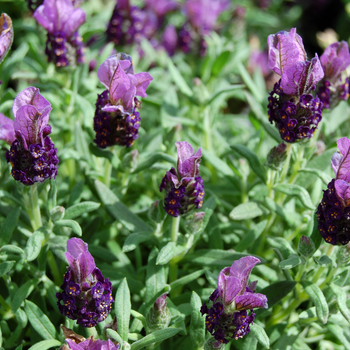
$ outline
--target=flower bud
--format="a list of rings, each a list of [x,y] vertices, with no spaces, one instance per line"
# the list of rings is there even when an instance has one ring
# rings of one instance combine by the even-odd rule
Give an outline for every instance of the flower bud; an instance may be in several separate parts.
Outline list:
[[[53,222],[59,221],[63,219],[65,214],[65,208],[61,206],[55,206],[50,212],[50,216]]]
[[[307,259],[311,257],[312,257],[316,250],[315,245],[311,238],[303,235],[302,236],[299,241],[298,248],[298,253],[303,257]]]
[[[156,301],[153,306],[150,310],[146,318],[148,333],[151,333],[155,331],[167,328],[170,322],[170,311],[167,306],[166,300],[167,294],[165,293],[159,297]]]
[[[350,243],[346,244],[348,245],[340,246],[338,249],[336,257],[336,262],[338,266],[343,266],[348,264],[350,260]]]
[[[209,338],[204,345],[204,350],[222,349],[226,348],[225,347],[225,344],[224,344],[219,341],[212,338]]]
[[[267,156],[267,161],[266,165],[270,168],[279,172],[282,168],[287,156],[286,148],[286,144],[282,143],[277,146],[273,147],[270,151]]]
[[[189,216],[187,220],[186,221],[186,228],[191,234],[195,234],[201,230],[203,225],[203,222],[205,214],[204,212],[197,212],[190,216]]]

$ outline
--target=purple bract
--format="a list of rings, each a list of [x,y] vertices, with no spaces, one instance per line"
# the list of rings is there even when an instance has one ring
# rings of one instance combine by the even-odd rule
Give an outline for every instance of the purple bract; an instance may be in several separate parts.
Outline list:
[[[331,164],[336,176],[328,185],[328,188],[324,192],[322,200],[317,209],[318,227],[322,236],[326,242],[334,245],[339,244],[346,245],[350,240],[350,155],[350,140],[345,137],[337,141],[337,143],[340,153],[337,152],[333,154]]]
[[[69,264],[69,268],[64,277],[64,281],[61,286],[62,292],[55,294],[58,300],[57,304],[61,314],[71,319],[75,320],[84,327],[93,327],[99,322],[103,321],[108,315],[111,309],[111,302],[113,302],[112,293],[112,286],[109,280],[104,278],[101,272],[96,266],[93,258],[88,249],[88,245],[82,240],[78,238],[73,238],[67,241],[67,251],[65,255]]]
[[[95,340],[90,337],[90,338],[78,343],[71,339],[66,339],[67,344],[68,342],[69,348],[67,349],[73,350],[117,350],[121,347],[118,345],[120,344],[116,345],[109,339],[107,341],[101,340]],[[63,350],[64,350],[67,348],[63,348]]]
[[[248,285],[248,279],[252,269],[260,260],[252,256],[248,256],[235,261],[231,267],[224,268],[220,273],[218,279],[218,287],[208,299],[214,304],[209,309],[205,303],[201,309],[202,315],[207,314],[206,319],[206,327],[210,333],[214,336],[215,340],[225,344],[229,342],[227,338],[239,339],[250,332],[250,325],[254,321],[255,315],[252,309],[257,308],[268,308],[266,296],[255,292],[257,282],[253,282]],[[251,310],[249,316],[247,310]]]
[[[170,215],[174,217],[187,213],[193,209],[202,207],[205,192],[202,178],[199,175],[199,165],[202,155],[200,147],[195,154],[191,145],[185,141],[175,143],[177,150],[178,156],[177,171],[174,167],[170,169],[163,178],[160,187],[160,191],[165,190],[166,194],[164,205],[165,211]]]
[[[57,150],[51,140],[48,136],[51,132],[51,127],[48,123],[51,110],[51,104],[40,94],[39,89],[33,87],[29,87],[19,93],[14,101],[13,110],[15,117],[13,125],[16,139],[12,143],[10,151],[6,151],[6,159],[12,166],[12,177],[26,185],[31,185],[35,182],[42,182],[49,178],[56,178],[58,166]]]
[[[94,129],[96,133],[96,138],[94,141],[99,147],[106,148],[107,146],[118,145],[130,147],[138,137],[138,130],[140,126],[140,117],[135,108],[140,108],[140,103],[135,96],[146,97],[146,88],[153,79],[149,73],[143,73],[134,74],[134,69],[131,57],[123,53],[119,53],[108,58],[99,68],[97,73],[101,83],[108,89],[98,96],[94,120]]]
[[[15,140],[14,123],[11,119],[7,118],[6,116],[1,113],[0,114],[0,140],[4,140],[6,142],[10,144]]]
[[[4,59],[5,57],[11,47],[13,40],[14,34],[13,30],[12,21],[10,17],[5,13],[2,13],[0,17],[0,64]]]
[[[37,22],[47,30],[46,54],[48,55],[49,61],[53,61],[57,67],[61,67],[69,65],[71,62],[79,64],[84,62],[83,52],[84,50],[82,40],[77,31],[80,26],[85,22],[85,14],[83,10],[74,7],[71,0],[45,0],[44,3],[37,8],[33,15]]]

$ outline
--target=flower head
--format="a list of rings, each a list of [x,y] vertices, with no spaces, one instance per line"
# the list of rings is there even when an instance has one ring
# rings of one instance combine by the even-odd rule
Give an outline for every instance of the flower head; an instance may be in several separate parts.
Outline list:
[[[154,331],[162,329],[167,328],[170,322],[170,311],[167,306],[166,297],[167,299],[167,294],[165,293],[158,297],[157,299],[152,307],[148,313],[146,319],[148,331],[150,333],[154,332]]]
[[[79,8],[74,8],[73,4],[71,0],[45,0],[44,3],[37,8],[33,15],[39,24],[46,29],[48,33],[48,37],[46,45],[46,52],[49,58],[49,61],[53,61],[56,65],[58,67],[69,65],[69,61],[75,60],[78,63],[84,63],[82,40],[77,31],[80,26],[85,22],[85,12]]]
[[[337,143],[340,153],[337,152],[333,154],[331,164],[336,176],[328,185],[326,190],[324,192],[322,200],[318,207],[317,211],[318,227],[322,236],[326,242],[334,245],[339,244],[346,245],[350,240],[350,229],[349,231],[350,216],[350,140],[345,137],[337,141]]]
[[[107,341],[101,340],[95,340],[91,337],[89,337],[89,338],[81,342],[77,343],[73,340],[71,339],[66,339],[67,344],[70,345],[68,349],[73,350],[117,350],[119,349],[119,345],[120,344],[116,345],[109,339]]]
[[[15,140],[14,125],[13,127],[14,122],[1,113],[0,114],[0,140],[3,140],[10,144]]]
[[[322,67],[324,71],[324,78],[318,90],[318,95],[324,105],[323,108],[328,108],[336,106],[340,100],[347,100],[349,96],[349,78],[346,69],[350,64],[350,57],[349,48],[347,42],[342,41],[333,43],[326,48],[320,59]]]
[[[12,167],[12,177],[26,185],[31,185],[35,182],[42,182],[48,178],[55,178],[57,174],[57,169],[58,159],[56,155],[57,151],[48,135],[51,133],[51,127],[48,123],[51,110],[51,104],[40,94],[39,89],[32,87],[28,87],[18,94],[14,101],[13,110],[15,117],[13,125],[16,139],[13,142],[10,150],[6,154],[7,162],[11,163]]]
[[[171,0],[145,0],[147,8],[151,9],[159,18],[163,18],[162,17],[169,12],[174,11],[178,6],[176,2]]]
[[[202,154],[200,147],[195,154],[191,145],[185,141],[175,142],[178,156],[177,169],[171,168],[164,177],[160,186],[160,192],[164,189],[166,193],[165,204],[165,209],[168,214],[174,217],[187,213],[193,209],[202,207],[204,192],[203,180],[199,175],[199,164],[201,160]]]
[[[206,319],[206,327],[210,333],[214,336],[215,340],[225,344],[228,343],[227,337],[236,339],[241,338],[250,332],[250,324],[254,321],[255,315],[251,310],[255,308],[268,308],[266,296],[255,292],[257,282],[253,282],[248,285],[249,276],[253,268],[260,260],[252,256],[248,256],[235,261],[231,267],[224,268],[220,273],[218,279],[218,287],[208,299],[214,303],[210,309],[204,304],[201,309],[202,315],[207,314]],[[246,311],[250,309],[250,314]]]
[[[136,109],[140,107],[140,103],[135,96],[146,97],[146,89],[153,79],[149,73],[143,73],[134,74],[134,69],[131,57],[123,53],[119,53],[108,58],[99,68],[97,73],[101,83],[108,89],[98,96],[94,121],[94,128],[96,132],[96,136],[95,143],[102,148],[113,145],[118,145],[130,147],[138,137],[138,130],[140,126],[140,117]]]
[[[64,277],[64,281],[61,286],[62,292],[55,294],[58,300],[57,304],[61,314],[71,319],[75,320],[84,327],[92,327],[106,318],[110,312],[113,300],[111,292],[112,286],[108,279],[104,278],[100,271],[96,266],[93,258],[88,249],[88,245],[82,240],[78,238],[73,238],[67,241],[67,252],[65,253],[69,266],[68,270]]]
[[[3,61],[8,52],[11,47],[13,40],[14,34],[13,30],[12,21],[10,17],[5,13],[2,13],[0,17],[0,63]]]

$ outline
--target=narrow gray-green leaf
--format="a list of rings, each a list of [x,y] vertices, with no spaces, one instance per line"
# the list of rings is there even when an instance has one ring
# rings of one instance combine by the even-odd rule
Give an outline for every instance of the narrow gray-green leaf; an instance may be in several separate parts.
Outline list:
[[[160,251],[157,257],[156,264],[157,265],[164,265],[166,264],[175,256],[176,252],[176,246],[175,242],[168,242]]]
[[[67,219],[73,219],[80,216],[85,213],[93,211],[99,208],[100,207],[100,203],[98,203],[90,201],[86,201],[86,202],[79,203],[72,206],[66,209],[64,218]]]
[[[179,71],[175,66],[170,58],[168,60],[168,69],[172,78],[172,79],[176,85],[182,93],[188,96],[192,96],[193,94],[192,90],[189,87]]]
[[[115,330],[108,328],[107,327],[106,332],[111,338],[115,340],[121,345],[124,343],[122,338],[121,337]]]
[[[318,169],[317,169],[303,168],[305,169],[300,169],[299,172],[302,172],[314,174],[318,176],[323,182],[326,186],[332,180],[331,176],[330,176],[324,172]]]
[[[265,220],[257,224],[246,234],[243,237],[235,248],[236,251],[241,252],[246,249],[250,247],[254,243],[264,230],[266,226],[267,222],[267,220]]]
[[[263,100],[263,95],[258,87],[254,81],[251,77],[246,69],[240,61],[238,64],[238,69],[241,76],[244,82],[257,100],[260,104]]]
[[[227,165],[227,163],[222,160],[212,153],[211,153],[205,149],[202,149],[202,152],[205,160],[209,162],[213,167],[224,175],[229,176],[235,176],[235,174],[233,170]]]
[[[21,207],[14,207],[7,216],[2,225],[0,230],[1,234],[0,239],[0,246],[7,244],[10,242],[11,236],[15,228],[16,228],[19,217],[21,211]]]
[[[126,341],[128,340],[129,326],[131,309],[131,305],[130,292],[126,278],[124,278],[120,284],[117,291],[115,299],[115,311],[117,319],[118,325],[118,332],[123,340]]]
[[[136,342],[131,345],[131,350],[138,350],[144,348],[149,345],[153,343],[160,342],[164,341],[164,340],[172,337],[182,330],[179,328],[167,328],[165,329],[159,330],[152,333],[146,336],[142,339]]]
[[[181,286],[183,286],[195,280],[201,276],[205,271],[206,270],[198,270],[200,271],[196,271],[190,274],[180,278],[171,283],[170,284],[171,289],[175,289]]]
[[[302,262],[300,257],[296,254],[293,254],[289,256],[288,259],[284,260],[280,262],[279,267],[282,269],[289,269],[293,268],[297,266]]]
[[[13,245],[5,245],[0,248],[0,253],[21,254],[24,258],[25,255],[25,252],[20,247]]]
[[[192,308],[191,312],[190,335],[193,347],[193,349],[202,349],[205,341],[205,318],[201,315],[200,311],[202,304],[201,300],[197,293],[193,291],[191,298],[191,308]]]
[[[51,211],[57,204],[57,185],[56,180],[52,179],[50,181],[50,189],[48,195],[48,201],[47,206],[48,204],[48,210]]]
[[[0,263],[0,277],[1,277],[6,274],[12,269],[16,262],[17,261],[7,261]]]
[[[245,158],[248,162],[251,168],[260,179],[261,179],[265,184],[267,179],[266,170],[256,155],[256,154],[246,147],[245,146],[236,144],[237,145],[231,145],[230,147],[241,156]]]
[[[350,311],[347,306],[346,302],[347,298],[346,292],[340,287],[337,285],[333,283],[331,284],[331,288],[336,297],[336,300],[340,311],[346,320],[350,323]]]
[[[304,206],[305,207],[312,210],[316,208],[315,207],[312,202],[309,194],[306,189],[298,185],[294,184],[279,184],[275,186],[274,185],[274,190],[277,191],[284,193],[288,195],[295,196],[299,199]]]
[[[26,299],[24,309],[28,317],[28,319],[32,326],[39,334],[42,338],[47,339],[52,339],[56,338],[56,333],[55,326],[51,322],[47,316],[39,309],[39,307],[32,302]]]
[[[28,240],[26,246],[25,251],[27,259],[28,262],[35,260],[38,256],[40,252],[45,236],[44,230],[38,229],[40,230],[35,231],[32,235]]]
[[[50,340],[47,340],[41,341],[30,347],[28,350],[45,350],[49,349],[53,347],[57,347],[62,345],[63,344],[59,341],[54,339]]]
[[[319,287],[315,284],[310,281],[301,281],[301,283],[307,293],[314,304],[316,308],[317,317],[323,324],[327,323],[329,312],[329,310],[327,302],[323,293]]]
[[[251,329],[251,331],[261,345],[265,348],[269,349],[270,347],[270,342],[268,337],[265,331],[266,330],[257,324],[255,323],[250,327]]]
[[[122,250],[124,252],[128,252],[134,250],[140,243],[149,241],[153,241],[157,242],[157,239],[153,233],[147,232],[137,232],[128,236],[125,241]]]
[[[56,226],[60,226],[67,227],[71,228],[74,233],[79,236],[82,236],[82,230],[78,222],[73,220],[68,220],[64,219],[64,220],[57,221],[54,223]]]
[[[176,165],[176,159],[173,157],[167,154],[163,153],[153,153],[148,159],[140,163],[133,172],[134,173],[138,173],[146,169],[148,169],[153,165],[158,162],[163,161],[165,161],[173,165]]]
[[[37,284],[38,284],[38,280],[34,279],[32,279],[21,285],[21,286],[16,292],[13,298],[12,303],[11,309],[14,314],[20,306],[23,301],[29,296],[34,289]]]
[[[268,213],[267,209],[264,210],[258,203],[254,202],[246,202],[237,206],[233,209],[229,215],[231,219],[236,220],[243,220],[252,219],[263,215]]]

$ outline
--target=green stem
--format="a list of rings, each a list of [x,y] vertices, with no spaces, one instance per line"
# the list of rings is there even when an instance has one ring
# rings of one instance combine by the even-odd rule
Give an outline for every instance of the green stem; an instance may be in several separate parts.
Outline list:
[[[317,283],[322,274],[326,268],[321,266],[322,267],[319,267],[317,271],[312,280],[313,283]],[[330,258],[333,252],[334,248],[334,246],[333,245],[329,244],[326,254],[326,256],[327,254]]]
[[[108,188],[110,185],[110,184],[112,168],[111,161],[110,163],[109,159],[106,159],[105,165],[104,178],[104,183]]]
[[[177,242],[177,238],[179,229],[180,220],[180,216],[176,217],[174,217],[172,223],[171,237],[171,241],[176,243]]]
[[[35,231],[42,226],[41,214],[40,210],[38,193],[37,184],[35,183],[34,185],[30,186],[30,204],[28,209],[29,209],[31,213],[30,218],[31,216],[31,223],[34,231]]]
[[[209,152],[213,153],[213,149],[211,135],[211,130],[212,130],[211,126],[209,109],[205,107],[204,112],[204,118],[203,123],[205,135],[205,147]]]
[[[89,327],[91,328],[86,328],[87,332],[89,336],[93,336],[94,339],[98,339],[98,337],[99,339],[98,334],[95,327]]]
[[[178,269],[177,262],[174,257],[170,262],[169,265],[169,279],[170,283],[176,280],[178,275]],[[177,238],[179,229],[180,221],[180,216],[176,217],[174,217],[172,222],[171,237],[171,241],[175,243],[177,242]],[[176,290],[172,290],[171,292],[171,296],[172,298],[177,295],[176,294]]]
[[[287,150],[286,148],[287,156],[285,163],[283,167],[282,173],[280,179],[279,183],[283,183],[285,179],[289,169],[289,167],[291,156],[292,150],[292,146],[291,144],[287,144]]]

